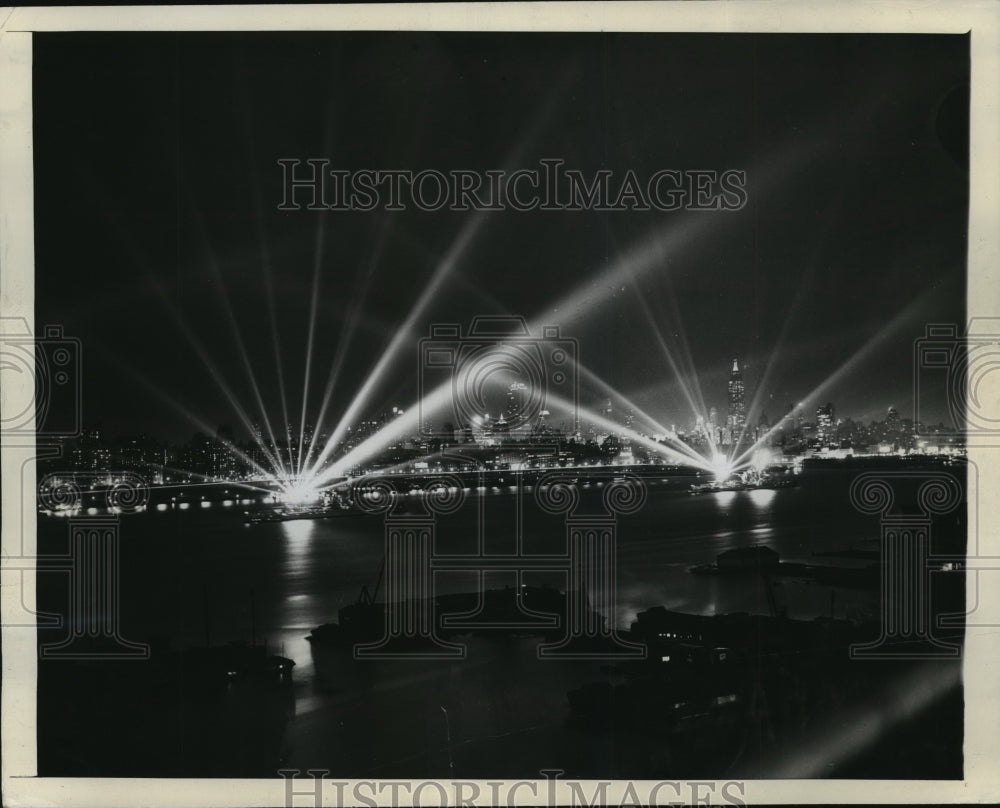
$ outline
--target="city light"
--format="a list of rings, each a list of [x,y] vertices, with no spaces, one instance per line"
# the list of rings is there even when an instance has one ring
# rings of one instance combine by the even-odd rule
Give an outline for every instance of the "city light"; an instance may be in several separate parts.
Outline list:
[[[726,480],[733,474],[735,469],[732,459],[720,452],[716,452],[713,456],[711,464],[712,471],[715,473],[717,480],[721,482]]]
[[[161,291],[166,309],[255,443],[237,445],[231,431],[221,432],[187,456],[197,459],[187,472],[169,470],[208,483],[222,479],[256,481],[287,503],[304,504],[322,501],[321,489],[337,480],[384,467],[385,453],[403,446],[432,453],[421,420],[440,416],[455,404],[452,380],[433,386],[407,408],[388,407],[380,419],[361,420],[363,408],[371,406],[376,388],[387,378],[393,359],[412,336],[418,318],[468,249],[482,223],[475,216],[459,233],[389,345],[347,402],[331,433],[322,430],[322,420],[332,400],[332,383],[338,376],[341,355],[331,370],[315,427],[307,423],[307,402],[311,386],[318,279],[314,268],[299,425],[289,421],[276,323],[269,323],[277,368],[283,429],[274,431],[226,293],[220,298],[261,419],[255,422],[199,338]],[[747,410],[742,361],[733,358],[728,383],[728,415],[705,405],[705,399],[671,290],[669,320],[676,344],[668,344],[658,318],[640,294],[639,299],[646,323],[690,412],[690,428],[669,427],[628,398],[637,392],[622,392],[574,359],[574,371],[593,396],[597,391],[608,403],[606,408],[563,399],[551,390],[544,391],[544,405],[575,416],[577,426],[549,431],[576,445],[598,444],[605,455],[602,460],[576,458],[583,465],[629,465],[664,461],[708,471],[720,484],[745,471],[737,484],[754,485],[768,464],[791,462],[791,456],[802,451],[834,458],[837,425],[831,403],[802,431],[807,404],[852,371],[885,336],[909,320],[927,297],[918,297],[822,382],[793,411],[774,423],[755,420],[759,389]],[[686,220],[654,233],[625,251],[604,276],[632,284],[659,263],[666,253],[685,247],[702,225]],[[521,439],[511,430],[508,440],[503,412],[496,418],[484,411],[471,416],[459,443],[475,441],[482,449]],[[589,288],[572,290],[554,309],[560,311],[573,302],[571,321],[587,317],[607,302]],[[155,387],[153,391],[210,436],[210,425]],[[858,450],[886,452],[906,453],[902,447],[875,440]],[[536,319],[526,325],[530,333],[542,332],[547,320]],[[785,450],[786,435],[795,434],[802,447]],[[591,428],[587,436],[577,427],[581,418]],[[317,263],[323,248],[321,237],[316,243]],[[772,355],[763,372],[767,376],[776,357]],[[626,418],[612,417],[612,400],[616,416],[620,406]],[[389,466],[405,474],[405,462]],[[780,436],[782,452],[771,451]],[[216,280],[221,280],[217,267],[210,261]],[[552,410],[540,411],[547,421]]]
[[[371,401],[378,384],[382,383],[400,354],[408,346],[420,317],[437,297],[469,250],[486,222],[487,212],[480,210],[465,218],[448,249],[436,266],[404,320],[394,331],[388,344],[342,414],[329,439],[321,448],[315,461],[309,466],[308,459],[314,450],[312,445],[306,452],[305,474],[310,477],[317,475],[339,444],[349,426]],[[511,151],[505,164],[511,168],[516,165],[521,155],[536,136],[551,107],[558,98],[557,92],[553,90]],[[332,375],[322,402],[320,422],[329,404],[333,377]]]
[[[719,21],[661,34],[555,23],[521,36],[522,25],[421,25],[414,31],[334,30],[255,37],[45,40],[21,51],[33,104],[11,130],[37,153],[34,188],[35,274],[0,334],[34,381],[2,415],[18,485],[10,552],[16,626],[40,623],[28,674],[38,674],[34,774],[283,778],[286,798],[344,801],[338,780],[312,776],[324,759],[370,779],[372,804],[396,784],[450,782],[431,802],[499,802],[492,776],[535,788],[537,801],[604,803],[655,802],[752,802],[755,779],[946,783],[950,794],[972,778],[964,659],[982,632],[969,611],[984,519],[974,500],[990,483],[976,453],[997,421],[969,417],[999,395],[1000,341],[976,281],[983,215],[969,186],[984,176],[969,124],[984,118],[968,68],[984,26],[957,18],[936,36],[899,36],[889,24],[815,37],[806,28],[840,31],[834,18],[784,22],[767,38],[724,8]],[[86,148],[65,149],[65,123],[96,103],[107,126],[87,126]],[[129,92],[127,65],[140,65],[144,92]],[[137,717],[149,728],[138,745],[127,730]],[[939,29],[918,14],[901,31]],[[130,695],[151,695],[136,717]]]
[[[904,308],[884,325],[878,332],[865,342],[812,390],[798,406],[798,410],[803,410],[808,401],[816,399],[842,380],[874,351],[883,344],[887,337],[905,326],[911,324],[914,318],[933,293],[932,289],[916,297]],[[737,458],[738,462],[744,462],[772,438],[782,426],[780,421],[762,435]]]
[[[753,454],[751,465],[755,470],[759,471],[764,469],[769,465],[777,461],[775,454],[772,450],[765,448],[758,448]]]
[[[295,505],[304,505],[318,503],[322,498],[322,491],[308,480],[297,478],[284,484],[281,491],[280,496],[281,501],[286,504]]]
[[[268,300],[266,328],[273,352],[282,425],[275,430],[263,404],[261,390],[206,234],[200,231],[227,322],[260,417],[256,424],[200,338],[161,290],[160,297],[178,327],[256,444],[246,452],[223,440],[234,460],[211,474],[212,479],[237,478],[236,468],[250,464],[259,474],[258,480],[281,492],[282,501],[318,501],[318,489],[336,479],[356,472],[397,443],[420,440],[421,418],[432,416],[455,402],[450,382],[426,390],[421,400],[404,409],[394,406],[391,419],[379,421],[373,430],[365,427],[360,441],[348,438],[415,334],[420,319],[470,253],[487,219],[481,211],[464,220],[444,254],[438,259],[415,301],[360,384],[352,392],[329,433],[322,430],[344,357],[342,349],[351,339],[358,318],[349,316],[324,390],[314,430],[307,429],[308,401],[318,358],[314,355],[318,313],[317,304],[325,244],[322,229],[317,229],[311,278],[299,423],[291,424],[282,354],[272,294],[271,249],[264,231],[258,226],[259,265]],[[738,380],[740,408],[734,420],[732,381],[730,392],[730,417],[725,438],[709,415],[681,320],[679,303],[671,287],[667,302],[676,345],[668,345],[658,317],[641,294],[637,296],[648,326],[693,416],[706,424],[693,442],[665,426],[630,400],[625,393],[576,362],[575,371],[586,384],[626,407],[631,413],[624,424],[581,407],[579,412],[602,432],[623,442],[613,458],[620,464],[635,463],[636,453],[728,476],[747,458],[734,456],[745,447],[742,440],[746,425],[741,376]],[[577,285],[527,325],[530,333],[542,333],[554,311],[563,324],[589,319],[607,305],[609,296],[593,292],[600,288],[632,289],[642,278],[693,245],[719,223],[706,217],[682,217],[628,245],[601,275],[602,283]],[[784,169],[815,158],[816,144],[807,148],[782,149],[779,163]],[[544,109],[513,150],[512,159],[530,143],[546,113]],[[769,182],[782,181],[787,174],[772,167],[759,173]],[[487,413],[474,418],[476,429],[489,429],[496,420]],[[379,259],[387,229],[384,224],[372,257],[372,270]],[[571,411],[577,402],[557,402],[548,390],[545,403]],[[730,447],[725,463],[712,459],[720,446]],[[260,208],[261,190],[256,183],[252,189],[254,207]],[[504,438],[490,438],[486,445],[502,445]],[[360,294],[366,295],[370,271]],[[650,438],[648,427],[662,438]]]

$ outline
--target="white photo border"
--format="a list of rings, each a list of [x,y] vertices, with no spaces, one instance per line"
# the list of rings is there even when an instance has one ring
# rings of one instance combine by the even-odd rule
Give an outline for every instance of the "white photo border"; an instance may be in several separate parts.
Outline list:
[[[971,33],[971,108],[969,233],[967,317],[1000,317],[1000,5],[990,0],[948,3],[893,0],[827,3],[820,0],[719,2],[591,2],[245,6],[54,7],[0,9],[0,312],[23,318],[34,327],[34,274],[32,147],[32,33],[58,31],[265,31],[378,30],[627,32],[631,31],[781,33]],[[117,806],[146,805],[201,806],[285,805],[284,780],[40,778],[36,776],[35,694],[38,654],[33,626],[3,629],[0,747],[2,800],[8,805]],[[746,804],[859,803],[903,804],[1000,801],[1000,750],[996,742],[1000,715],[1000,635],[993,628],[968,628],[963,665],[965,693],[964,781],[828,780],[745,781]],[[34,446],[4,446],[2,469],[2,559],[35,553],[34,465],[25,463]],[[1000,513],[991,494],[1000,490],[1000,462],[995,449],[969,446],[969,457],[979,469],[980,553],[1000,557]],[[22,586],[0,586],[0,624],[35,601],[33,576],[24,574]],[[995,611],[1000,593],[980,586],[978,608]],[[0,407],[9,407],[24,392],[11,385],[0,391]],[[608,803],[619,804],[627,784],[619,781],[606,790]],[[555,791],[556,804],[569,804],[571,796],[564,782]],[[324,794],[324,804],[336,805],[336,791]],[[544,780],[539,780],[539,800],[548,794]],[[383,792],[376,802],[390,805],[390,793]],[[455,793],[453,784],[442,782],[449,796]]]

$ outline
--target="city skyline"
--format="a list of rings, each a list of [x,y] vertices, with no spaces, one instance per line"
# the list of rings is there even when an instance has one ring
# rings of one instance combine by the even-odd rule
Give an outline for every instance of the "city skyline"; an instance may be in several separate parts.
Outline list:
[[[964,322],[966,180],[961,95],[967,76],[967,41],[961,37],[731,37],[646,37],[533,35],[516,48],[505,35],[349,34],[257,37],[253,35],[52,36],[40,37],[36,53],[36,149],[61,158],[39,162],[37,320],[81,341],[84,373],[83,420],[179,436],[191,430],[191,416],[211,425],[235,421],[233,400],[251,417],[263,410],[275,424],[359,419],[393,404],[408,410],[418,402],[419,344],[441,322],[468,327],[472,315],[522,314],[536,337],[548,325],[577,341],[596,401],[613,389],[661,423],[684,422],[714,406],[726,413],[726,363],[735,351],[760,382],[745,404],[774,418],[789,401],[816,406],[835,392],[843,411],[872,417],[888,403],[911,410],[913,344],[930,322]],[[745,171],[747,202],[740,210],[618,211],[282,211],[282,159],[303,159],[329,156],[337,169],[379,165],[445,170],[531,167],[553,155],[591,178],[601,170],[647,177],[665,168]],[[329,70],[340,64],[368,65],[383,95],[338,86]],[[279,80],[316,76],[316,103],[297,105],[281,96]],[[673,74],[696,67],[709,96],[647,77]],[[62,121],[84,102],[96,126],[68,140]],[[607,88],[591,99],[586,90],[600,70],[595,53],[608,64]],[[87,75],[68,76],[56,67],[64,56],[89,65]],[[435,139],[409,124],[416,97]],[[887,108],[873,96],[872,75],[899,103]],[[450,100],[458,91],[471,112],[456,122]],[[600,142],[566,135],[601,128],[608,132]],[[100,275],[79,270],[81,247]],[[948,416],[942,398],[921,410]],[[265,69],[272,59],[285,65],[280,78]],[[453,64],[440,65],[430,53],[448,52]],[[538,54],[535,64],[520,58],[523,46]],[[149,141],[121,136],[139,126]],[[138,68],[131,78],[119,70],[124,62]],[[861,137],[875,125],[879,139]]]
[[[977,461],[981,402],[995,353],[972,295],[984,240],[970,193],[970,59],[983,30],[950,34],[605,32],[596,32],[380,30],[35,31],[7,67],[31,81],[28,126],[1,112],[31,157],[22,173],[32,194],[30,250],[19,258],[34,274],[3,337],[37,382],[11,384],[28,402],[9,431],[24,539],[8,558],[36,688],[34,777],[268,778],[310,801],[303,772],[482,780],[559,771],[596,782],[670,782],[693,773],[740,782],[967,777],[975,749],[967,745],[966,618],[985,590],[975,573],[988,468]],[[915,11],[909,29],[932,31]]]
[[[792,399],[781,406],[776,402],[773,413],[762,407],[756,411],[757,419],[745,418],[744,423],[756,420],[759,425],[772,426],[796,411],[798,420],[812,419],[817,424],[821,421],[823,410],[835,411],[839,417],[832,422],[851,421],[862,423],[876,421],[879,413],[885,415],[894,410],[899,416],[899,408],[895,402],[873,404],[862,413],[845,414],[829,400],[813,408],[806,407],[803,402]],[[239,436],[242,441],[269,442],[262,423],[256,419],[250,429],[234,429],[234,420],[230,419],[210,428],[206,420],[204,429],[194,424],[188,431],[174,434],[148,429],[132,432],[108,432],[101,421],[82,423],[78,437],[87,433],[104,432],[117,438],[147,437],[167,441],[186,440],[199,434],[213,434],[223,431]],[[696,432],[719,415],[718,406],[710,406],[707,413],[665,419],[677,433]],[[619,426],[630,429],[643,420],[625,403],[621,406],[606,406],[600,410],[603,419],[614,420],[620,415]],[[351,433],[368,426],[384,423],[388,415],[404,411],[396,405],[382,409],[369,411],[363,418],[346,428]],[[923,420],[911,418],[904,408],[902,418],[930,428],[944,427],[945,432],[960,434],[959,430],[950,427],[946,420]],[[571,436],[574,432],[571,418],[553,419],[545,409],[543,419],[564,434]],[[315,423],[307,420],[304,424],[305,438],[329,436],[330,428],[317,432]],[[484,417],[495,422],[510,419],[507,409],[496,409],[496,414],[485,412]],[[295,446],[299,425],[289,420],[287,427]],[[595,397],[589,410],[596,413],[600,397]],[[275,437],[284,437],[279,424]],[[648,429],[644,432],[638,427],[640,434],[656,434]],[[454,429],[460,429],[471,425],[459,423]],[[414,430],[414,436],[418,436],[420,431]],[[441,430],[433,430],[433,434],[439,434]],[[837,397],[826,395],[828,399]],[[586,422],[584,415],[580,420]]]
[[[728,413],[720,425],[716,406],[684,426],[671,425],[666,433],[651,433],[628,405],[616,408],[608,398],[603,408],[582,409],[583,416],[571,422],[550,420],[550,411],[539,408],[531,419],[522,410],[531,397],[524,382],[510,382],[502,410],[492,419],[488,413],[473,423],[446,423],[443,429],[404,432],[384,448],[372,450],[347,471],[347,476],[360,476],[387,467],[413,471],[416,463],[439,462],[447,448],[477,447],[492,450],[496,459],[510,458],[532,446],[553,446],[555,459],[565,450],[568,457],[592,446],[600,455],[584,455],[608,464],[652,464],[704,466],[719,463],[720,451],[728,458],[724,472],[749,467],[747,459],[762,450],[771,461],[788,462],[797,457],[878,454],[903,452],[923,455],[962,452],[961,434],[904,417],[890,404],[883,420],[864,423],[838,413],[832,400],[810,411],[793,402],[771,420],[763,410],[750,424],[744,405],[745,381],[738,357],[733,358],[727,386]],[[152,483],[185,480],[307,479],[323,472],[322,468],[303,476],[301,459],[329,441],[330,433],[305,422],[298,442],[296,425],[289,422],[283,434],[254,421],[250,431],[239,437],[230,424],[220,424],[214,432],[197,431],[186,442],[163,440],[150,435],[102,435],[100,428],[82,428],[80,437],[64,443],[64,452],[52,465],[64,471],[156,471]],[[347,426],[331,457],[349,453],[375,436],[405,412],[397,406]],[[645,437],[667,446],[683,444],[695,450],[704,464],[674,454],[674,461],[631,442]],[[260,475],[270,465],[273,473]]]

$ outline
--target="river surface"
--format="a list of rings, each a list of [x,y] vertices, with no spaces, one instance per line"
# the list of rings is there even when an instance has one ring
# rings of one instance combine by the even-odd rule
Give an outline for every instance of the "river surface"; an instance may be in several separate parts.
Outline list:
[[[536,772],[548,764],[545,751],[560,742],[565,690],[599,676],[600,665],[535,660],[536,638],[512,639],[502,655],[480,637],[467,640],[467,658],[458,662],[355,662],[313,647],[305,638],[315,626],[335,620],[339,609],[357,601],[362,585],[374,591],[384,553],[384,519],[377,516],[246,524],[241,505],[208,507],[155,509],[121,517],[121,628],[124,638],[183,647],[253,639],[296,661],[289,720],[282,731],[280,763],[292,767],[322,766],[343,775],[356,766],[389,776],[445,775],[441,768],[463,758],[472,776],[485,776],[483,767],[498,776]],[[727,549],[757,545],[772,547],[784,561],[852,564],[813,554],[856,547],[877,548],[879,518],[856,511],[847,491],[860,469],[832,466],[807,469],[795,488],[689,495],[679,487],[650,480],[643,508],[617,519],[617,609],[607,617],[626,629],[638,611],[654,606],[699,614],[767,613],[768,605],[758,580],[691,574],[690,566],[710,562]],[[565,519],[539,510],[532,490],[470,489],[458,511],[436,519],[435,553],[514,554],[520,533],[523,555],[566,553]],[[809,619],[823,614],[856,619],[878,615],[878,592],[783,579],[774,590],[791,617]],[[435,574],[436,593],[475,591],[479,584],[475,573],[444,571]],[[40,546],[56,552],[69,533],[65,519],[40,517]],[[611,752],[599,745],[578,753],[569,764],[583,777],[605,773],[595,762]],[[566,588],[564,573],[528,572],[520,582]],[[483,579],[488,589],[518,584],[513,572],[492,572]],[[594,485],[582,489],[583,503],[597,506],[602,492]]]

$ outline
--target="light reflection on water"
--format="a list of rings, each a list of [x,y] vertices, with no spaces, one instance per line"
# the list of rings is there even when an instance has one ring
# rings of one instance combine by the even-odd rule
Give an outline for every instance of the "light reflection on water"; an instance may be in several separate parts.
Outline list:
[[[323,757],[341,741],[329,735],[329,719],[348,697],[411,685],[422,672],[406,667],[404,680],[391,671],[353,664],[351,656],[313,647],[306,638],[312,627],[337,620],[339,609],[357,602],[362,586],[375,593],[384,554],[385,518],[376,517],[249,523],[231,509],[195,507],[151,513],[122,522],[123,635],[142,640],[155,631],[168,635],[174,648],[204,643],[205,625],[210,622],[213,643],[250,638],[249,590],[254,595],[256,640],[294,661],[293,688],[296,719],[290,726],[288,740],[296,755],[294,765],[312,762],[310,749]],[[805,560],[812,552],[846,546],[877,529],[877,522],[850,509],[846,493],[852,477],[828,485],[774,491],[724,492],[696,497],[651,486],[645,506],[636,513],[617,517],[616,613],[604,615],[625,630],[641,611],[657,606],[693,614],[767,613],[769,602],[758,578],[691,573],[690,567],[711,563],[725,550],[757,544],[772,546],[784,560]],[[514,553],[514,525],[523,526],[521,549],[526,555],[564,555],[567,551],[565,518],[540,513],[530,492],[525,496],[471,495],[460,509],[435,521],[435,553],[475,553],[480,536],[488,553],[499,555]],[[833,611],[842,618],[870,593],[838,590],[834,608],[829,587],[786,580],[779,589],[790,616],[807,619]],[[440,678],[407,692],[444,691],[464,681],[476,726],[492,726],[503,710],[482,717],[483,681],[473,666],[429,666]],[[442,571],[433,578],[438,592],[471,592],[478,585],[474,574]],[[565,693],[566,667],[546,663],[531,671],[541,681],[560,680],[530,692]],[[486,673],[486,691],[505,688],[491,683],[521,676],[520,657],[513,655]],[[567,586],[565,572],[536,572],[526,578],[530,585]],[[65,541],[66,521],[53,519],[39,522],[52,540]],[[396,714],[379,710],[377,697],[371,701],[377,726],[392,726]],[[581,491],[581,504],[593,510],[603,489],[596,486]],[[511,644],[533,660],[538,638],[524,637]],[[495,589],[511,582],[498,573],[486,585]],[[469,636],[470,658],[474,658],[475,644],[493,640]],[[537,713],[555,709],[558,699],[537,705]],[[384,581],[376,599],[384,599]]]
[[[288,546],[291,552],[298,554],[307,551],[310,540],[315,532],[316,520],[310,519],[298,519],[280,522],[282,532],[288,540]]]
[[[778,492],[774,489],[755,489],[747,491],[720,491],[712,493],[712,497],[720,509],[727,510],[742,498],[746,498],[758,508],[765,509],[769,507],[775,499]]]
[[[467,726],[501,731],[508,712],[481,696],[503,691],[523,671],[515,654],[479,674],[475,665],[411,667],[398,677],[349,662],[349,654],[326,660],[305,638],[311,628],[337,618],[338,609],[357,601],[362,585],[374,593],[384,550],[385,520],[377,517],[250,523],[227,510],[173,509],[122,522],[123,619],[127,638],[144,639],[155,629],[167,633],[176,648],[200,642],[210,619],[213,643],[249,637],[248,588],[255,595],[256,641],[266,640],[271,651],[296,660],[293,682],[297,720],[289,731],[297,767],[312,753],[334,759],[340,741],[329,719],[339,709],[354,711],[357,693],[381,724],[394,729],[395,706],[378,713],[381,695],[433,675],[422,692],[441,693],[466,681]],[[763,544],[773,547],[784,561],[809,560],[812,553],[850,546],[878,531],[878,521],[852,510],[847,494],[853,472],[793,489],[723,492],[698,497],[652,487],[645,506],[635,514],[618,517],[616,623],[626,629],[640,611],[656,606],[698,614],[767,613],[767,598],[758,578],[691,573],[689,568],[710,563],[728,549]],[[487,551],[498,556],[512,551],[513,524],[524,524],[523,553],[561,555],[566,552],[565,519],[539,514],[530,495],[518,506],[516,496],[482,496],[436,522],[435,552],[462,554],[476,549],[477,536],[484,535]],[[835,603],[829,586],[784,578],[777,593],[792,617],[806,618],[834,612],[841,618],[878,593],[838,590]],[[558,686],[531,688],[530,693],[563,693],[566,667],[547,663],[531,669],[531,676],[559,678]],[[472,591],[476,582],[462,581],[462,573],[442,571],[434,576],[438,591]],[[64,520],[43,520],[38,528],[52,540],[66,540]],[[536,638],[522,638],[511,644],[534,660]],[[597,486],[580,494],[585,505],[601,501]],[[562,699],[541,705],[561,721]],[[488,642],[472,636],[470,658],[477,660],[475,644]],[[554,573],[555,586],[565,587],[565,573]],[[451,725],[461,740],[462,722]]]
[[[733,491],[722,491],[718,492],[714,492],[712,497],[722,510],[727,510],[736,498],[737,493]]]
[[[762,508],[767,508],[775,498],[777,491],[773,489],[756,489],[748,492],[748,496],[755,506]]]
[[[282,622],[295,625],[307,624],[311,617],[309,604],[310,594],[304,590],[310,579],[315,578],[315,572],[312,568],[316,564],[315,537],[317,530],[317,521],[308,518],[281,522],[280,527],[283,543],[284,559],[277,572],[282,585],[281,589],[285,595],[281,602]],[[294,608],[289,610],[289,604],[294,604]]]
[[[362,585],[374,592],[384,551],[384,519],[298,520],[248,525],[227,510],[195,508],[151,513],[123,522],[123,582],[130,591],[127,621],[137,637],[163,630],[177,645],[201,641],[206,587],[211,588],[213,634],[223,639],[246,635],[246,590],[255,590],[258,627],[274,640],[283,639],[300,665],[309,661],[308,628],[337,619],[338,609],[357,601]],[[617,578],[618,624],[628,626],[637,612],[658,605],[702,614],[767,609],[758,584],[753,581],[690,573],[689,568],[714,562],[718,553],[762,543],[778,551],[783,561],[810,561],[813,552],[845,547],[877,532],[877,522],[850,509],[847,492],[852,476],[836,479],[794,489],[721,492],[697,497],[652,486],[645,506],[637,514],[618,517]],[[518,496],[471,497],[458,511],[436,522],[435,552],[447,554],[476,552],[479,532],[484,531],[487,551],[499,554],[514,552],[513,525],[522,524],[524,554],[561,555],[567,551],[564,520],[538,513],[529,491],[518,507]],[[829,610],[829,587],[790,580],[785,587],[791,615],[807,619]],[[445,571],[434,575],[439,592],[473,591],[475,575]],[[565,573],[532,573],[531,584],[565,587]],[[61,541],[66,531],[65,521],[52,519],[39,524]],[[837,596],[842,608],[868,593],[846,592]],[[594,487],[581,494],[600,501],[600,490]],[[195,565],[178,563],[187,557],[198,557]],[[491,587],[509,584],[501,575]]]

